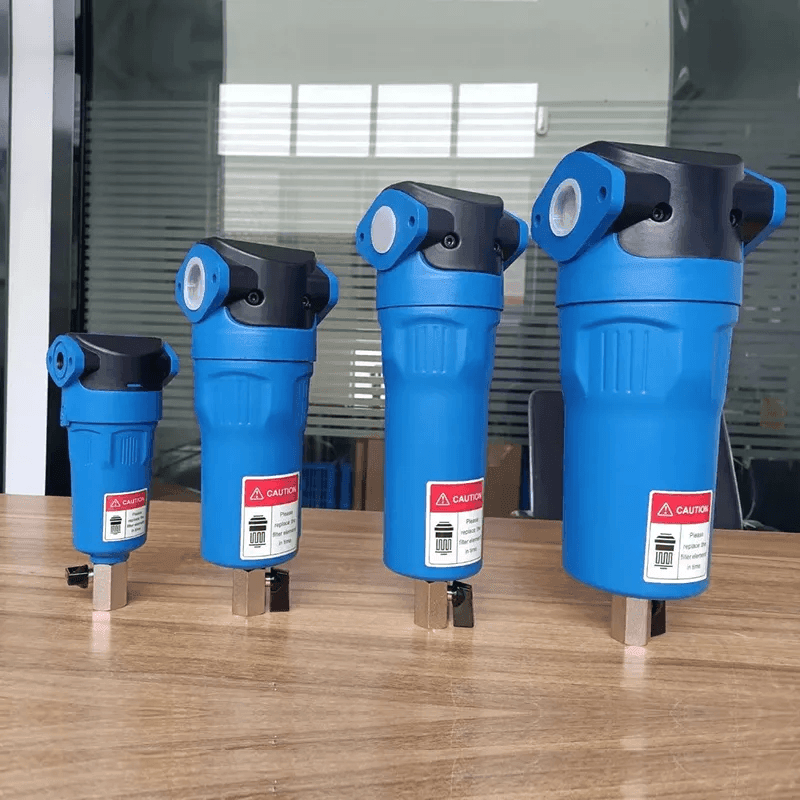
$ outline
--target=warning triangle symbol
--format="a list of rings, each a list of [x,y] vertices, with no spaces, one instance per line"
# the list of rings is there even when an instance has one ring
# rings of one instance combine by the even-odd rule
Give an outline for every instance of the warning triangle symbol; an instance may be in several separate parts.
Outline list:
[[[257,501],[264,500],[264,496],[257,486],[252,493],[249,499],[253,501]]]
[[[119,499],[114,499],[110,506],[113,509],[122,507],[120,502]]]
[[[674,517],[673,513],[669,505],[665,502],[661,508],[658,512],[657,516],[664,517]]]
[[[444,492],[442,492],[435,505],[438,506],[450,506],[451,504],[449,500]]]

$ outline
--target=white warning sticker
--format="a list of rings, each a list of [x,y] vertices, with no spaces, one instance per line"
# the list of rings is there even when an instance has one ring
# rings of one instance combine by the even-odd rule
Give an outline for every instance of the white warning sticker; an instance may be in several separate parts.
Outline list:
[[[135,538],[144,535],[147,529],[147,516],[148,506],[146,489],[123,493],[104,494],[104,503],[103,541],[108,542],[118,541]]]
[[[479,561],[482,555],[483,509],[483,494],[484,478],[478,480],[455,482],[428,482],[426,493],[426,539],[425,562],[428,567],[463,566]]]
[[[713,491],[675,492],[651,491],[648,515],[647,544],[645,555],[644,581],[651,583],[688,583],[706,580],[708,572],[711,532],[711,520]]]
[[[240,551],[240,557],[244,560],[261,560],[295,552],[298,548],[299,528],[299,472],[285,475],[261,477],[249,476],[243,478]]]

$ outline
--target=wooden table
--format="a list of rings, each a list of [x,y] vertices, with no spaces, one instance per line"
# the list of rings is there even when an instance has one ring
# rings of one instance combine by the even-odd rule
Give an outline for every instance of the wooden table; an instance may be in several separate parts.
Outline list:
[[[230,614],[231,574],[200,561],[197,504],[153,503],[149,543],[130,557],[130,606],[110,614],[91,611],[90,593],[65,586],[63,568],[83,560],[70,547],[69,505],[62,499],[0,497],[0,797],[14,798],[378,798],[567,798],[645,800],[656,799],[800,798],[800,535],[719,533],[715,541],[712,588],[699,599],[669,605],[669,631],[645,649],[625,648],[609,638],[609,597],[571,581],[561,570],[558,525],[525,520],[488,520],[485,568],[473,581],[476,595],[476,628],[430,632],[413,627],[412,584],[382,567],[379,513],[307,511],[300,554],[291,564],[293,611],[245,620]]]

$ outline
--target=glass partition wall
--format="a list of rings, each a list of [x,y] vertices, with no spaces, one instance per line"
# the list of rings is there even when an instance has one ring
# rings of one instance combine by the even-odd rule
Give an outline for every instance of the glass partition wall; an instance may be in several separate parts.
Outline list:
[[[744,300],[733,340],[725,414],[738,467],[744,515],[782,530],[800,531],[800,506],[795,502],[800,485],[800,405],[800,190],[800,5],[792,0],[776,0],[757,9],[745,0],[677,0],[674,4],[672,88],[669,142],[676,147],[729,151],[740,155],[748,168],[782,182],[788,192],[788,209],[785,224],[745,262]]]
[[[382,436],[383,404],[379,332],[374,307],[375,273],[357,257],[353,244],[354,227],[375,195],[392,182],[411,179],[500,194],[511,212],[528,219],[533,201],[560,157],[595,138],[738,151],[753,165],[780,179],[796,157],[797,120],[788,113],[766,123],[754,106],[739,105],[739,138],[726,129],[727,112],[705,86],[697,41],[708,35],[696,4],[655,0],[553,3],[530,0],[409,0],[401,4],[356,0],[300,0],[279,4],[248,0],[92,0],[91,87],[85,114],[84,284],[87,327],[167,337],[182,357],[182,373],[165,394],[165,417],[159,431],[157,464],[172,479],[197,485],[198,434],[193,415],[189,328],[172,299],[173,276],[190,243],[212,233],[313,249],[341,280],[341,301],[319,334],[319,356],[312,384],[308,430],[313,460],[351,457],[350,441]],[[765,261],[748,265],[748,299],[734,349],[728,414],[734,450],[745,466],[755,454],[786,462],[796,444],[792,371],[782,367],[798,337],[786,315],[776,315],[769,303],[776,292],[788,303],[789,276],[798,270],[796,199],[784,232],[754,257]],[[527,443],[527,399],[532,389],[558,386],[558,336],[554,304],[555,265],[534,247],[508,271],[490,409],[490,437],[516,447]],[[780,430],[761,425],[761,417],[784,413]],[[715,73],[714,58],[706,53],[705,75]],[[754,145],[762,130],[773,138]]]

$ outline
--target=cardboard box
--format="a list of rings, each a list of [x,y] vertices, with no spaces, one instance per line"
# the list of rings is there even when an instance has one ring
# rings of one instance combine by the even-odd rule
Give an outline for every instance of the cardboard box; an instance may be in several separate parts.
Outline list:
[[[191,502],[200,502],[200,494],[177,484],[166,483],[155,477],[151,482],[150,500],[161,500]]]
[[[522,456],[522,447],[518,445],[490,442],[488,447],[485,486],[484,517],[508,517],[519,508]]]

